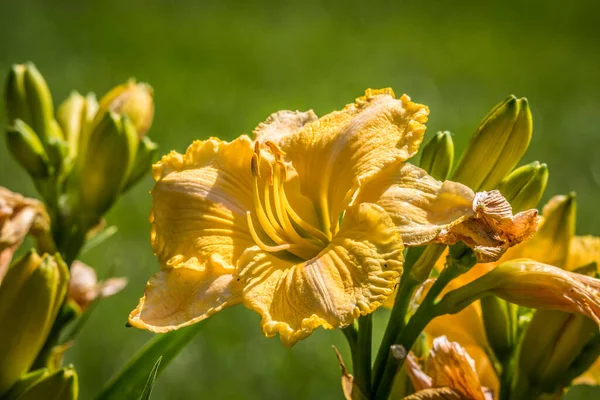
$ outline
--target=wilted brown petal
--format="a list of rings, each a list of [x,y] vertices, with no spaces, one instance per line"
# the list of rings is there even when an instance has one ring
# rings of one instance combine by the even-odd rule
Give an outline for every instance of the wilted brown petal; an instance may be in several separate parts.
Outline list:
[[[341,355],[335,346],[332,346],[335,352],[342,372],[341,383],[344,396],[345,400],[354,400],[353,394],[354,388],[354,379],[352,375],[348,371],[344,363],[343,359]]]
[[[40,201],[22,196],[3,187],[0,187],[0,283],[4,276],[11,261],[13,253],[16,251],[28,233],[36,235],[49,231],[49,227],[50,221],[44,206]]]
[[[96,273],[93,268],[76,259],[71,266],[71,277],[68,290],[68,297],[75,302],[84,310],[97,298],[109,297],[119,292],[127,285],[127,278],[111,278],[103,282],[98,282]]]
[[[461,399],[488,400],[488,391],[482,387],[478,377],[473,359],[469,356],[464,348],[455,342],[450,342],[444,335],[434,339],[432,348],[426,361],[424,371],[412,353],[407,357],[406,367],[411,381],[417,393],[409,398],[418,399]]]

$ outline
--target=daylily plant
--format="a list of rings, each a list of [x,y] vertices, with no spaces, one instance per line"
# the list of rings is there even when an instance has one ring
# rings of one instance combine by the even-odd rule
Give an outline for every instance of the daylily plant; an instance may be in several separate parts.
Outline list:
[[[531,236],[537,228],[537,212],[532,210],[513,216],[509,205],[497,191],[476,193],[464,185],[452,181],[438,182],[421,169],[404,162],[416,153],[422,140],[428,113],[427,107],[414,103],[405,95],[396,99],[391,89],[370,90],[343,109],[318,119],[313,112],[281,111],[272,115],[254,131],[254,140],[244,135],[229,143],[215,138],[194,142],[183,155],[172,151],[153,167],[154,179],[151,240],[162,269],[149,280],[144,297],[129,318],[130,325],[158,332],[165,332],[200,321],[226,307],[241,303],[261,314],[263,331],[268,338],[279,333],[283,344],[290,345],[308,336],[318,325],[330,329],[347,326],[360,316],[373,312],[391,295],[402,273],[404,246],[417,246],[435,242],[450,244],[463,240],[482,261],[495,260],[511,246]]]

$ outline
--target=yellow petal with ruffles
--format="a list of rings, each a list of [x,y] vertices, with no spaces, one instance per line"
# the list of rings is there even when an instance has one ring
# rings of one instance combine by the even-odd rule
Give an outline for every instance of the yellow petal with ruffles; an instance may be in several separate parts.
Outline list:
[[[259,127],[259,138],[268,138],[276,141],[293,165],[300,179],[302,192],[319,208],[324,230],[335,232],[340,214],[349,203],[358,189],[384,169],[405,161],[416,153],[422,140],[429,111],[426,106],[411,102],[408,96],[404,95],[399,99],[395,99],[392,89],[376,90],[368,89],[363,97],[357,98],[355,102],[346,106],[343,110],[333,112],[315,121],[312,116],[290,116],[285,126],[297,126],[298,119],[307,122],[298,130],[291,129],[288,134],[273,135],[269,129]],[[273,119],[264,124],[273,123]],[[295,122],[290,124],[289,119]]]
[[[497,260],[508,248],[529,238],[537,229],[537,210],[531,210],[513,215],[511,207],[498,191],[475,193],[464,185],[451,181],[439,182],[427,174],[424,170],[405,162],[397,170],[381,174],[366,185],[355,202],[375,202],[383,207],[400,230],[404,243],[408,246],[418,246],[433,242],[447,244],[452,244],[462,241],[474,250],[479,262],[487,262]]]
[[[250,163],[253,152],[253,142],[245,135],[229,143],[216,139],[194,142],[183,155],[172,151],[153,167],[153,174],[157,182],[152,192],[153,199],[151,239],[154,250],[162,266],[168,268],[185,267],[200,270],[216,254],[225,265],[233,266],[244,250],[254,244],[247,225],[246,212],[253,209]]]
[[[185,267],[164,269],[152,276],[146,286],[145,293],[136,309],[131,312],[129,316],[130,325],[157,333],[163,333],[199,322],[224,308],[241,302],[241,289],[234,277],[235,269],[222,264],[217,261],[213,261],[205,264],[203,271]]]
[[[256,247],[247,251],[241,258],[239,264],[239,278],[244,287],[244,304],[262,315],[261,327],[266,336],[271,337],[279,333],[283,344],[290,346],[307,336],[319,326],[329,329],[346,326],[359,316],[368,314],[381,305],[392,292],[397,281],[402,272],[403,248],[399,235],[391,220],[379,206],[371,204],[361,204],[348,209],[340,231],[320,254],[308,261],[295,263],[282,260]]]

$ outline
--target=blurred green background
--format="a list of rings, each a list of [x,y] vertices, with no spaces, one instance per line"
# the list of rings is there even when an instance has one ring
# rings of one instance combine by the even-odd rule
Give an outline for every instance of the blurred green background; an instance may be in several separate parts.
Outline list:
[[[482,117],[496,103],[510,93],[528,97],[534,113],[534,139],[522,163],[538,160],[548,163],[551,176],[545,200],[556,193],[578,192],[578,233],[600,234],[599,190],[600,182],[600,58],[599,3],[595,1],[409,2],[345,2],[291,1],[279,3],[109,0],[87,4],[81,1],[0,1],[0,75],[4,76],[11,63],[33,60],[47,79],[57,104],[73,89],[101,94],[132,76],[150,83],[155,88],[156,116],[150,135],[164,153],[174,149],[182,152],[192,140],[216,136],[229,139],[250,131],[272,112],[281,109],[313,109],[320,115],[344,106],[368,88],[393,87],[398,96],[403,92],[431,108],[428,136],[440,129],[453,131],[459,153]],[[240,306],[222,312],[203,322],[204,330],[158,380],[154,398],[340,398],[339,371],[331,344],[338,346],[349,361],[348,352],[341,333],[320,330],[293,348],[283,348],[277,339],[265,339],[259,330],[259,316]],[[119,225],[119,234],[82,258],[105,276],[111,271],[131,280],[125,291],[101,303],[68,356],[80,374],[82,398],[89,399],[153,335],[125,327],[127,314],[137,303],[147,279],[158,267],[148,241],[151,178],[147,178],[120,201],[107,217],[109,223]],[[27,177],[0,145],[0,185],[33,196],[35,192]],[[387,314],[384,310],[377,312],[379,326]]]

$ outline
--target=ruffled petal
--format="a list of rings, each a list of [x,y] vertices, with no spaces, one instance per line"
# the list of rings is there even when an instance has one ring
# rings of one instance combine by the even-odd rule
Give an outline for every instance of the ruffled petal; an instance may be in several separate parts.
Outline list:
[[[351,201],[357,190],[376,175],[383,169],[400,163],[415,155],[422,140],[429,111],[426,106],[414,103],[405,95],[396,100],[391,89],[377,90],[368,90],[353,103],[348,105],[341,111],[335,111],[315,121],[310,122],[294,133],[280,135],[277,143],[287,155],[299,175],[302,192],[319,207],[324,230],[335,231],[340,214]],[[269,138],[275,138],[274,134],[269,134]],[[263,133],[260,137],[268,136]]]
[[[488,262],[497,260],[508,248],[529,238],[536,232],[538,219],[536,210],[531,210],[513,215],[509,204],[498,191],[475,193],[464,185],[450,181],[440,182],[434,179],[423,170],[406,162],[393,172],[382,174],[367,184],[355,201],[376,202],[386,210],[400,230],[404,243],[408,246],[417,246],[433,242],[447,244],[453,244],[461,241],[473,249],[479,262]]]
[[[253,142],[245,135],[229,143],[216,139],[194,142],[183,155],[172,151],[153,167],[153,174],[157,182],[152,192],[153,200],[151,240],[155,253],[163,267],[186,267],[202,271],[205,263],[216,255],[226,265],[233,266],[244,250],[254,244],[247,226],[246,213],[253,208],[250,164],[253,152]]]
[[[421,390],[437,388],[446,388],[451,389],[459,394],[458,398],[463,398],[477,400],[484,400],[488,399],[487,390],[483,388],[476,372],[474,361],[463,347],[458,342],[450,342],[445,335],[434,339],[432,348],[426,361],[424,370],[422,369],[416,361],[413,355],[411,362],[407,363],[407,369],[410,377],[416,388]],[[428,377],[431,379],[424,379]]]
[[[262,251],[257,247],[248,250],[241,258],[239,264],[239,278],[244,287],[244,304],[262,315],[261,325],[266,337],[274,337],[278,332],[284,345],[291,345],[306,337],[319,326],[329,329],[346,326],[359,316],[368,314],[381,305],[392,292],[397,281],[402,272],[403,248],[399,235],[391,220],[379,206],[372,204],[361,204],[348,209],[341,230],[318,256],[308,261],[297,263],[282,260]]]
[[[235,269],[216,261],[206,263],[202,271],[185,267],[164,269],[152,276],[146,286],[145,295],[140,301],[136,309],[131,312],[129,316],[130,325],[157,333],[163,333],[196,323],[227,307],[241,302],[241,287],[235,279]]]

